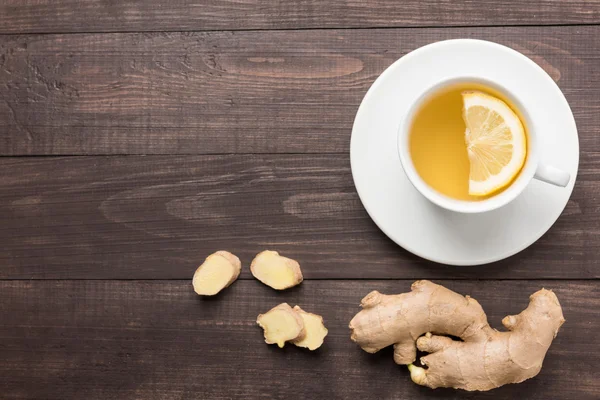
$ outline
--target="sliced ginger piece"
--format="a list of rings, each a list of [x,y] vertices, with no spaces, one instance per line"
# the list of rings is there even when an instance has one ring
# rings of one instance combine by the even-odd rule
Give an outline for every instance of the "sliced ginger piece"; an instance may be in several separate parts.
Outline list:
[[[284,347],[286,341],[301,340],[305,334],[304,322],[300,315],[296,312],[286,303],[282,303],[264,314],[260,314],[257,318],[258,325],[264,329],[265,342],[268,344],[277,344],[280,348]]]
[[[278,290],[283,290],[297,285],[303,281],[303,278],[299,263],[292,259],[280,255],[275,251],[265,250],[257,255],[252,262],[250,268],[253,276],[266,285]]]
[[[306,312],[296,305],[293,310],[300,315],[304,322],[305,334],[304,338],[300,339],[295,339],[292,343],[299,347],[307,348],[312,351],[318,349],[323,344],[324,340],[328,333],[328,331],[324,324],[322,316],[315,314]]]
[[[238,257],[226,251],[218,251],[207,257],[203,264],[198,267],[193,277],[193,283],[194,291],[200,295],[210,296],[215,295],[225,288],[232,284],[239,276],[241,269],[241,263]]]

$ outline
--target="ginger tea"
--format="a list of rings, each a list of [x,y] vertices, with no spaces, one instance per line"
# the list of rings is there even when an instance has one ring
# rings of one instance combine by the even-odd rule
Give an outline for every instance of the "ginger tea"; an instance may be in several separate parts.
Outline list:
[[[466,125],[463,119],[463,100],[462,93],[466,91],[479,91],[495,97],[503,101],[519,116],[519,112],[508,100],[497,91],[483,85],[465,83],[453,85],[442,89],[428,97],[416,112],[413,119],[409,134],[409,150],[415,169],[422,179],[431,187],[440,193],[458,200],[474,201],[486,199],[503,191],[507,186],[487,196],[473,196],[469,194],[469,184],[470,164],[465,137]]]

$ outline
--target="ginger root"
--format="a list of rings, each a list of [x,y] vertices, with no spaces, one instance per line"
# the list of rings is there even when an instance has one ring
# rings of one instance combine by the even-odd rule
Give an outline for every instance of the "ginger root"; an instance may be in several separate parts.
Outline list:
[[[324,324],[322,316],[306,312],[296,305],[293,310],[299,314],[303,320],[305,331],[305,336],[302,338],[293,340],[292,343],[299,347],[307,348],[312,351],[318,349],[323,344],[324,340],[328,333],[328,331]]]
[[[387,346],[394,344],[394,359],[397,364],[408,364],[412,380],[418,384],[432,388],[449,387],[473,391],[485,391],[510,383],[518,383],[535,376],[540,372],[545,355],[564,320],[561,307],[555,294],[551,291],[542,289],[531,295],[528,307],[518,315],[505,317],[502,322],[509,332],[500,332],[490,327],[483,309],[475,299],[458,294],[442,286],[423,280],[413,283],[411,292],[397,295],[384,295],[376,291],[369,293],[361,302],[362,310],[350,321],[351,339],[369,353],[374,353]],[[419,360],[426,368],[412,365],[416,358],[417,349],[430,353]],[[463,340],[455,341],[448,337],[436,335],[451,335]]]
[[[258,254],[252,262],[250,268],[253,276],[266,285],[278,290],[283,290],[295,286],[303,281],[302,273],[300,269],[300,265],[296,261],[280,255],[276,252],[267,250]]]
[[[264,314],[260,314],[257,318],[258,325],[264,329],[265,342],[268,344],[277,344],[280,348],[284,347],[286,341],[297,340],[302,340],[305,336],[304,322],[301,316],[296,312],[286,303],[282,303]]]
[[[226,251],[218,251],[207,257],[203,264],[198,267],[193,277],[193,284],[194,290],[197,294],[209,296],[215,295],[225,288],[232,284],[239,276],[241,269],[241,263],[238,257]]]

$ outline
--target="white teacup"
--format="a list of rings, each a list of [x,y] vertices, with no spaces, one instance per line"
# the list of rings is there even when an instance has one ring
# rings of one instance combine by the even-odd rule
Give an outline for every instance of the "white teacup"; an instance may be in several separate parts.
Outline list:
[[[526,187],[532,179],[537,179],[556,186],[565,187],[569,183],[570,177],[569,173],[548,165],[539,162],[540,150],[539,142],[540,136],[536,129],[536,123],[518,98],[499,84],[479,77],[467,76],[442,80],[432,85],[422,93],[420,97],[414,102],[405,119],[401,122],[398,133],[398,149],[401,162],[404,170],[411,183],[422,195],[435,204],[445,209],[462,213],[478,213],[490,211],[504,206],[516,198]],[[526,161],[520,173],[511,185],[501,192],[487,199],[478,201],[469,201],[453,199],[440,193],[428,185],[417,172],[412,161],[409,149],[409,133],[415,114],[423,104],[430,96],[446,87],[462,83],[469,83],[486,86],[497,91],[507,98],[518,110],[527,129],[528,137],[528,145]]]

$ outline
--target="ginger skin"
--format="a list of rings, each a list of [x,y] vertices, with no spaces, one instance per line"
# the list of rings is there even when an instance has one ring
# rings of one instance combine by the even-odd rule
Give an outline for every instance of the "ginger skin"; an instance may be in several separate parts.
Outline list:
[[[490,327],[483,309],[475,299],[458,294],[442,286],[424,280],[413,283],[411,292],[397,295],[384,295],[376,291],[369,293],[361,302],[362,310],[350,321],[351,339],[369,353],[374,353],[387,346],[394,344],[394,359],[397,364],[408,364],[412,379],[415,383],[432,388],[449,387],[471,391],[486,391],[510,383],[518,383],[535,376],[540,372],[545,355],[564,320],[561,307],[555,294],[551,291],[542,289],[530,296],[530,302],[527,308],[518,315],[505,317],[502,322],[509,332],[500,332]],[[417,348],[430,354],[419,359],[426,368],[414,366]],[[450,335],[462,338],[462,342],[443,336],[436,335]]]
[[[278,290],[283,290],[297,285],[303,281],[303,278],[299,263],[292,259],[279,255],[279,253],[274,251],[265,250],[257,255],[252,262],[250,268],[253,276],[266,285]]]
[[[207,257],[203,264],[198,267],[193,277],[193,285],[195,292],[199,295],[211,296],[216,294],[233,283],[239,277],[241,270],[241,263],[238,257],[226,251],[218,251]]]
[[[282,303],[264,314],[260,314],[257,318],[257,324],[264,329],[265,342],[268,344],[277,344],[280,348],[284,347],[286,341],[299,340],[304,339],[306,332],[304,326],[304,322],[301,316],[286,303]]]

